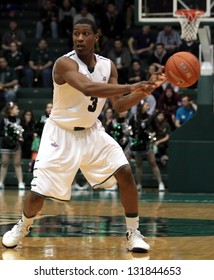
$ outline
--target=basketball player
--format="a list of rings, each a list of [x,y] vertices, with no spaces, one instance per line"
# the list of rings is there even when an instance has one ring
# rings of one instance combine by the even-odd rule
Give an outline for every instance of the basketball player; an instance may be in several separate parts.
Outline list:
[[[44,127],[34,171],[34,178],[31,184],[31,191],[26,197],[23,208],[22,218],[12,229],[4,234],[2,241],[3,245],[8,248],[16,247],[23,237],[27,235],[33,223],[34,218],[41,209],[46,198],[53,198],[65,201],[71,200],[71,184],[79,168],[93,188],[97,188],[102,185],[108,187],[112,186],[117,182],[119,186],[122,204],[124,208],[127,229],[126,238],[128,251],[147,252],[150,248],[139,231],[138,202],[138,194],[135,182],[131,172],[130,166],[119,144],[105,132],[98,118],[107,98],[111,100],[114,109],[120,112],[128,110],[132,106],[136,104],[166,80],[165,75],[161,72],[152,76],[149,82],[141,82],[130,85],[117,85],[117,71],[113,63],[108,59],[94,54],[94,46],[98,39],[96,26],[91,20],[82,19],[75,23],[73,31],[73,38],[74,50],[56,60],[53,70],[54,96],[52,112]]]

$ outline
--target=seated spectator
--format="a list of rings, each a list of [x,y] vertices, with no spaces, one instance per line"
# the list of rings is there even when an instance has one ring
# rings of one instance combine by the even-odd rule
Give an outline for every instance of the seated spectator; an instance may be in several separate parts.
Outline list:
[[[186,122],[196,113],[197,109],[197,105],[191,100],[189,96],[183,96],[181,100],[182,104],[181,107],[176,110],[175,123],[176,128],[179,128],[182,124]]]
[[[18,50],[22,52],[23,53],[26,60],[27,60],[28,56],[28,52],[25,47],[26,37],[24,30],[20,29],[18,25],[18,23],[15,19],[11,19],[9,23],[9,28],[3,33],[1,43],[2,51],[3,49],[5,55],[9,50],[10,52],[11,44],[12,42],[17,44]]]
[[[175,31],[171,25],[166,25],[163,30],[159,31],[158,35],[157,36],[156,44],[161,43],[165,46],[165,48],[169,53],[170,54],[174,53],[174,52],[178,51],[182,43],[180,37],[179,33],[176,30]]]
[[[131,36],[128,40],[128,46],[131,53],[133,57],[133,59],[135,59],[143,61],[144,66],[146,66],[148,65],[148,61],[153,51],[155,44],[155,36],[152,34],[150,26],[146,25],[144,25],[141,29],[141,30],[136,31],[133,36]]]
[[[95,22],[95,18],[94,17],[88,10],[88,6],[85,4],[81,4],[80,8],[80,12],[75,15],[73,20],[73,24],[75,24],[78,20],[83,19],[88,19],[94,22]]]
[[[144,100],[149,104],[149,108],[148,112],[147,112],[149,116],[154,116],[156,112],[156,105],[157,103],[155,97],[154,98],[153,94],[148,95],[147,98],[146,96]],[[138,105],[135,105],[130,109],[130,113],[131,115],[136,114],[137,108]]]
[[[8,63],[9,67],[13,68],[17,76],[19,84],[22,85],[24,76],[25,60],[23,55],[21,51],[19,51],[16,43],[14,42],[13,41],[10,45],[10,51],[7,52],[6,56]]]
[[[172,84],[168,81],[166,81],[162,86],[163,91],[167,89],[166,88],[170,87],[173,88],[173,89],[175,93],[179,93],[180,88],[177,86],[173,84]]]
[[[58,16],[59,23],[59,27],[60,37],[67,38],[71,34],[73,27],[73,23],[74,17],[76,14],[76,9],[72,4],[70,0],[63,0],[62,5],[59,10],[59,18]]]
[[[128,83],[131,84],[142,81],[142,80],[146,80],[146,75],[145,71],[144,71],[142,66],[140,60],[133,60],[131,64],[131,67],[129,67],[128,76]]]
[[[109,40],[103,33],[101,28],[98,28],[97,31],[98,37],[99,35],[99,39],[95,44],[95,53],[100,55],[103,56],[107,56],[107,54],[109,50]]]
[[[156,105],[157,103],[155,97],[154,98],[153,94],[148,95],[147,98],[146,96],[144,100],[148,102],[149,106],[150,110],[149,108],[148,115],[153,116],[156,112]]]
[[[163,112],[165,115],[167,120],[170,125],[172,130],[176,129],[175,128],[175,117],[176,111],[181,104],[180,101],[180,97],[178,93],[175,93],[175,92],[172,87],[173,86],[168,85],[161,95],[159,96],[157,106],[157,110]]]
[[[26,109],[23,113],[21,117],[21,125],[24,130],[23,133],[23,141],[21,142],[22,148],[22,158],[27,159],[31,159],[32,152],[31,149],[32,144],[35,134],[35,121],[34,116],[32,110],[30,110]]]
[[[125,7],[125,11],[126,25],[126,29],[132,28],[134,24],[134,12],[135,14],[134,10],[135,12],[134,5],[134,0],[128,0],[130,1],[125,1],[126,6]]]
[[[51,87],[52,85],[52,72],[53,60],[53,56],[48,48],[48,44],[46,40],[45,39],[41,39],[38,44],[38,48],[34,51],[32,53],[30,56],[29,62],[29,66],[26,70],[26,83],[28,87],[32,87],[35,85],[40,85],[40,83],[42,87]]]
[[[107,57],[113,61],[117,69],[118,73],[118,81],[120,84],[124,84],[127,83],[128,71],[129,68],[131,64],[131,55],[127,47],[124,46],[122,41],[120,38],[116,38],[114,41],[114,45],[110,50],[107,55]]]
[[[2,109],[5,105],[5,104],[10,102],[14,102],[16,98],[16,94],[18,87],[18,80],[16,76],[15,71],[10,66],[9,68],[7,60],[5,57],[1,56],[0,59],[0,97],[1,103],[0,108]]]
[[[119,36],[122,38],[124,33],[125,27],[126,27],[125,22],[123,15],[117,12],[114,2],[109,1],[107,5],[106,11],[101,20],[101,28],[103,32],[104,35],[108,37],[110,41]]]
[[[151,122],[151,126],[154,133],[155,133],[155,137],[156,139],[154,144],[155,149],[157,149],[156,153],[155,154],[157,162],[159,162],[163,165],[165,165],[168,159],[168,144],[171,131],[171,128],[163,112],[159,111],[158,111],[153,118]]]
[[[167,51],[162,43],[158,43],[155,45],[155,49],[152,54],[149,60],[149,64],[156,63],[157,63],[164,66],[166,63],[166,62],[170,56],[170,55]]]
[[[106,132],[110,135],[112,135],[113,126],[114,114],[113,109],[111,108],[106,108],[105,112],[104,113],[103,119],[102,120],[102,124],[105,129]]]
[[[58,37],[58,8],[53,4],[51,0],[45,0],[44,2],[43,0],[42,6],[40,9],[39,21],[36,24],[36,33],[35,37],[36,39],[40,39],[49,31],[51,32],[51,36],[53,39],[57,39]]]

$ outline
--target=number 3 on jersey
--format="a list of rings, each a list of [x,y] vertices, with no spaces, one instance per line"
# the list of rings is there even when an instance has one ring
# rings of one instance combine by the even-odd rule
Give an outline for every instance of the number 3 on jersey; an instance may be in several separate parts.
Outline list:
[[[96,97],[91,97],[90,99],[92,102],[92,104],[88,106],[88,111],[92,112],[96,112],[95,111],[97,107],[98,98]]]

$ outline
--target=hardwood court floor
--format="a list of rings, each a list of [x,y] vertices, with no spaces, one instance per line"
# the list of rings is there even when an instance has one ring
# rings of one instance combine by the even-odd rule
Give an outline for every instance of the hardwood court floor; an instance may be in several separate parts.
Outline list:
[[[127,260],[135,259],[149,260],[214,260],[214,252],[213,248],[214,240],[214,194],[172,194],[170,193],[160,194],[155,190],[148,190],[139,193],[140,223],[141,232],[147,237],[147,241],[151,246],[151,251],[147,254],[134,254],[126,251],[124,234],[125,232],[125,225],[123,213],[123,209],[120,203],[119,196],[117,191],[73,191],[72,201],[66,203],[50,200],[46,200],[44,208],[36,220],[32,231],[23,241],[22,245],[15,249],[6,249],[0,244],[0,259],[41,260]],[[6,189],[0,192],[0,236],[19,220],[22,207],[23,196],[28,192],[21,193],[14,189]]]

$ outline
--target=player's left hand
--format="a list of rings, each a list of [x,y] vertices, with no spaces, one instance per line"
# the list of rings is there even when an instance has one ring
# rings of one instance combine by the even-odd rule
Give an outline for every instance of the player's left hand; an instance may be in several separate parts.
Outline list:
[[[158,71],[153,73],[149,79],[149,82],[153,83],[155,86],[155,88],[158,88],[159,87],[167,81],[167,78],[164,72],[164,68],[162,65]]]

